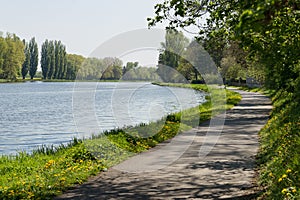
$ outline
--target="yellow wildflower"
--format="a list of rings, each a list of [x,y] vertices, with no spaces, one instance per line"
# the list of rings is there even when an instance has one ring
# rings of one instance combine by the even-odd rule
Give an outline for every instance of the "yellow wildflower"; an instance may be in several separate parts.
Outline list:
[[[287,193],[288,192],[286,188],[285,188],[280,192],[283,194]]]
[[[286,173],[289,173],[293,170],[289,169],[288,169],[287,168]]]
[[[280,178],[279,177],[278,182],[281,182],[282,180],[282,178]]]
[[[292,190],[293,193],[296,193],[297,191],[294,187]]]
[[[269,174],[270,177],[273,177],[273,173],[271,171]]]
[[[282,176],[283,179],[287,177],[287,175],[285,174],[283,175]]]

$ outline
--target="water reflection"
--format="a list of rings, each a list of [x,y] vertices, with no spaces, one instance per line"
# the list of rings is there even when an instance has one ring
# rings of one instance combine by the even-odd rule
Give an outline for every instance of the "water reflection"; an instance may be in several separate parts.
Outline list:
[[[24,150],[28,151],[42,144],[49,145],[69,142],[74,137],[89,137],[92,133],[96,133],[127,125],[134,125],[160,119],[164,115],[194,106],[205,101],[203,93],[193,91],[188,89],[161,87],[153,85],[149,83],[104,82],[98,83],[62,83],[30,82],[19,84],[0,84],[0,154],[13,154],[19,151]]]

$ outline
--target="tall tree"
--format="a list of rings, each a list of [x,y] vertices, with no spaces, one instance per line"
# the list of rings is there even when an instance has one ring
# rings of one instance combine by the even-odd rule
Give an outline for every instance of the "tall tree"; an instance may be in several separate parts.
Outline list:
[[[30,66],[29,70],[30,78],[33,79],[36,73],[38,64],[38,47],[37,42],[36,42],[34,37],[30,40],[29,44],[30,58]]]
[[[46,39],[44,43],[42,44],[41,55],[41,67],[44,80],[45,79],[47,79],[48,75],[48,71],[50,67],[49,59],[48,54],[49,45],[49,41]]]
[[[61,41],[56,41],[54,42],[55,50],[55,66],[53,74],[53,78],[56,79],[58,78],[58,74],[60,62],[61,57],[60,55],[60,51]]]
[[[189,43],[188,39],[184,36],[182,32],[180,32],[173,30],[167,30],[166,33],[165,37],[165,41],[161,43],[161,47],[159,56],[158,67],[157,72],[163,81],[168,82],[177,82],[181,81],[182,77],[182,75],[180,76],[177,70],[181,57]]]
[[[50,41],[47,49],[47,57],[49,60],[48,59],[49,64],[48,65],[49,67],[47,77],[48,79],[52,79],[55,68],[55,49],[54,42],[52,41]]]
[[[62,68],[61,73],[61,77],[59,78],[64,79],[66,74],[67,68],[67,64],[66,66],[67,62],[67,58],[66,47],[65,45],[62,46],[61,59],[61,66]]]
[[[66,61],[67,61],[66,64],[67,68],[66,75],[66,79],[69,80],[74,80],[76,79],[78,70],[79,70],[83,63],[85,59],[84,57],[79,55],[73,54],[67,54],[66,57],[67,58]]]
[[[0,47],[2,51],[0,54],[2,58],[0,58],[1,70],[0,68],[1,75],[0,73],[0,78],[11,80],[16,80],[21,71],[21,67],[25,59],[24,50],[24,45],[22,41],[14,34],[7,34],[6,38],[1,39],[2,46],[1,44]]]
[[[30,51],[28,43],[24,40],[23,41],[23,42],[25,46],[24,52],[25,56],[25,60],[22,66],[21,74],[22,74],[23,79],[25,79],[26,75],[27,75],[30,68]]]
[[[60,44],[57,48],[59,48],[59,55],[58,53],[59,59],[58,67],[57,78],[59,79],[63,79],[65,77],[66,67],[66,47],[64,45]]]
[[[169,66],[167,67],[175,68],[175,70],[178,66],[181,54],[183,53],[185,48],[189,45],[189,40],[184,36],[182,32],[178,32],[173,30],[167,30],[165,37],[165,42],[160,43],[162,48],[161,47],[159,58],[159,64]]]
[[[3,77],[3,69],[4,57],[5,53],[7,50],[7,45],[5,40],[1,35],[0,37],[0,77]]]

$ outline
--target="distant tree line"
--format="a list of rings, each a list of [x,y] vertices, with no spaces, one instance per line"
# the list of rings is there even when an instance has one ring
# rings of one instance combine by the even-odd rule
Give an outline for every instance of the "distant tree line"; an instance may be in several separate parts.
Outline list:
[[[157,73],[157,69],[154,67],[141,67],[138,62],[127,62],[125,66],[123,67],[122,72],[123,73],[122,80],[142,81],[156,81],[160,80],[158,75]]]
[[[4,79],[12,81],[16,81],[20,76],[24,79],[29,76],[32,79],[37,76],[41,77],[45,80],[57,79],[76,80],[117,80],[121,79],[126,80],[145,80],[143,81],[157,80],[156,68],[143,67],[139,66],[138,62],[129,62],[124,65],[121,59],[109,57],[103,58],[86,58],[80,55],[72,54],[67,54],[65,45],[61,41],[45,40],[41,46],[40,59],[41,72],[37,73],[39,58],[39,51],[37,43],[34,37],[29,40],[28,42],[24,40],[22,41],[14,34],[9,34],[5,37],[0,36],[0,79]]]
[[[158,77],[156,73],[156,68],[147,67],[143,67],[139,66],[138,62],[127,62],[125,66],[122,66],[123,62],[117,58],[107,57],[102,59],[96,58],[89,58],[83,59],[75,55],[74,60],[82,61],[76,63],[81,63],[81,66],[77,66],[72,64],[68,66],[74,71],[74,76],[76,73],[78,80],[120,80],[118,79],[127,80],[131,80],[135,81],[139,80],[144,81],[157,80]]]

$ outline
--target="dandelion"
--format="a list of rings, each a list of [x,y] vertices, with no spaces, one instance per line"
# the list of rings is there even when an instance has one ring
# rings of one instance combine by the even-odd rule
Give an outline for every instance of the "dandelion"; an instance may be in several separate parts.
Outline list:
[[[282,179],[286,178],[287,176],[285,173],[283,176],[282,174]]]
[[[283,194],[287,193],[289,191],[285,188],[280,192]]]
[[[47,169],[48,168],[55,164],[55,160],[49,160],[45,165],[44,167]]]
[[[294,193],[298,192],[297,191],[296,188],[293,188],[292,191]]]
[[[282,180],[282,178],[280,178],[279,177],[278,182],[281,182]]]
[[[269,177],[273,177],[273,173],[271,171],[269,174]]]
[[[289,173],[293,170],[289,169],[288,169],[287,168],[286,173]]]

